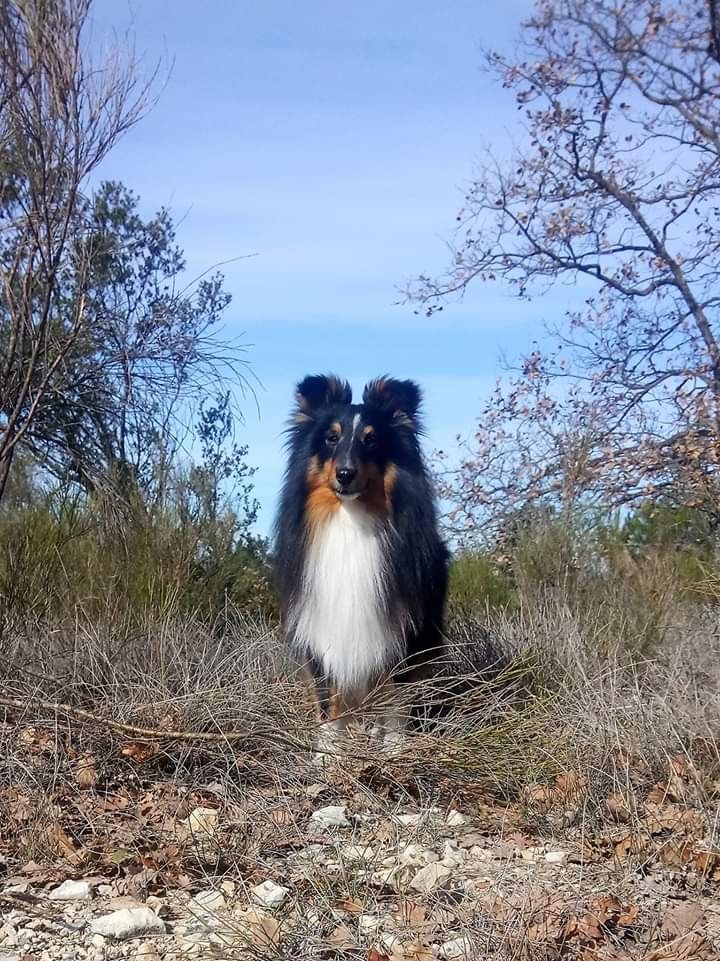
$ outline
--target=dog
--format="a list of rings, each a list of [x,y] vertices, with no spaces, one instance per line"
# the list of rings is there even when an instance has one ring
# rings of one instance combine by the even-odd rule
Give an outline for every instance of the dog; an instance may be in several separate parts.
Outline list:
[[[351,386],[334,375],[307,376],[296,387],[296,404],[288,430],[288,461],[275,526],[275,568],[284,632],[291,651],[306,665],[314,682],[321,724],[317,757],[339,752],[346,726],[368,695],[389,694],[389,704],[374,729],[386,745],[396,744],[406,725],[393,696],[394,684],[416,679],[443,648],[443,618],[448,576],[448,552],[439,534],[434,494],[419,442],[421,393],[415,382],[382,376],[365,385],[361,404],[353,404]]]

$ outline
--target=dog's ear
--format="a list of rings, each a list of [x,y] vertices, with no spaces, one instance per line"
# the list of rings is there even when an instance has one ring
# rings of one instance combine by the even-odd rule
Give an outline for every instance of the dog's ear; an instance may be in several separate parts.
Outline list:
[[[368,406],[391,416],[394,423],[399,426],[409,427],[415,430],[419,430],[419,411],[421,403],[421,392],[417,384],[409,380],[397,380],[386,376],[375,379],[367,384],[363,393],[363,403]]]
[[[297,404],[296,421],[300,423],[314,419],[316,412],[329,406],[350,404],[352,400],[352,391],[348,382],[342,380],[334,375],[312,375],[306,377],[296,387],[296,400]]]

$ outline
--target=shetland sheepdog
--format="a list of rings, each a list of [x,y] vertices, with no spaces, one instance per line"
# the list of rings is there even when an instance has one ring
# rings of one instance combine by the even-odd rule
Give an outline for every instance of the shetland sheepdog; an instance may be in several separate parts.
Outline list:
[[[360,404],[353,404],[350,384],[332,375],[307,376],[296,388],[296,402],[288,432],[289,456],[275,528],[275,567],[285,635],[292,651],[308,669],[315,686],[320,719],[319,755],[338,751],[346,725],[369,696],[381,691],[385,709],[374,729],[389,745],[396,741],[405,724],[392,699],[393,683],[414,679],[437,656],[443,645],[443,613],[447,584],[448,555],[438,531],[433,492],[419,442],[421,393],[415,382],[382,377],[367,383]]]

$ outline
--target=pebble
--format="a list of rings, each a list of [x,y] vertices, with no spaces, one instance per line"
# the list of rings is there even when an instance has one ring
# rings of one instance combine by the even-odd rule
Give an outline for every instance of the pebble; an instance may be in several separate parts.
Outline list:
[[[329,805],[318,809],[311,814],[311,819],[320,826],[326,828],[342,826],[349,826],[350,823],[347,817],[347,810],[346,806]]]
[[[431,863],[420,869],[411,880],[410,885],[413,889],[421,893],[428,893],[438,887],[442,886],[451,876],[453,872],[451,868],[439,862]]]
[[[94,920],[90,925],[91,932],[115,940],[122,940],[145,935],[166,934],[165,923],[151,910],[145,907],[118,910]]]
[[[552,864],[565,865],[568,860],[568,853],[561,850],[547,852],[545,855],[545,861]]]
[[[397,862],[404,867],[421,867],[433,862],[439,861],[440,859],[436,852],[419,844],[409,844],[399,852],[396,857],[389,857],[383,860],[383,864],[386,865]]]
[[[226,904],[226,900],[222,892],[214,889],[208,889],[199,892],[192,898],[188,906],[191,913],[197,916],[205,916],[208,914],[213,914],[225,908]]]
[[[88,881],[83,881],[67,880],[49,892],[48,897],[51,900],[69,901],[74,900],[84,900],[92,897],[92,888]]]
[[[453,809],[447,814],[446,823],[449,826],[461,826],[467,824],[467,819],[457,810]]]
[[[403,826],[410,827],[419,825],[423,818],[423,816],[420,812],[415,814],[402,814],[396,816],[396,821]]]
[[[383,919],[377,916],[369,914],[360,914],[357,919],[358,929],[361,933],[366,934],[375,933],[381,926],[383,922]]]
[[[186,819],[180,821],[178,827],[178,834],[183,839],[194,838],[201,841],[215,840],[219,815],[216,809],[204,807],[198,807],[193,810]]]
[[[254,901],[263,906],[268,908],[279,907],[286,900],[290,889],[281,885],[277,885],[271,880],[267,880],[250,889]]]
[[[438,956],[445,961],[455,961],[455,959],[470,959],[472,956],[472,945],[469,938],[465,937],[461,937],[456,939],[450,940],[441,944],[438,950]]]

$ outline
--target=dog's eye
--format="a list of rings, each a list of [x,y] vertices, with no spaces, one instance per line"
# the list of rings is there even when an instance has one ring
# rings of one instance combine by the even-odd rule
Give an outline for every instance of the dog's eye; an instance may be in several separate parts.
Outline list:
[[[366,448],[372,448],[376,443],[376,437],[374,432],[370,432],[363,436],[363,443]]]
[[[336,446],[339,440],[339,434],[333,432],[326,435],[326,441],[328,445],[332,447]]]

